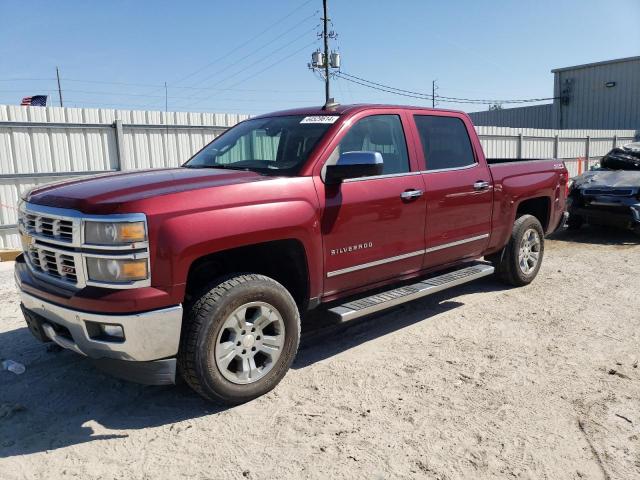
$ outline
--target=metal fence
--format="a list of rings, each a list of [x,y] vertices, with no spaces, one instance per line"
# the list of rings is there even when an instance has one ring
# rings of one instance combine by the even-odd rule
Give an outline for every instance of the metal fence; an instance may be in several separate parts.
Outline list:
[[[564,160],[572,177],[577,175],[597,164],[601,158],[614,147],[634,141],[638,138],[636,130],[557,130],[522,128],[476,126],[485,154],[489,158],[519,158],[526,159],[555,158]]]
[[[227,128],[249,117],[241,114],[228,114],[87,109],[49,107],[27,107],[0,105],[0,247],[19,247],[19,239],[16,233],[17,202],[22,192],[36,186],[81,176],[107,172],[177,166]]]
[[[238,114],[229,114],[62,108],[54,107],[27,107],[0,105],[0,247],[19,247],[19,239],[16,233],[17,202],[22,192],[35,186],[80,176],[106,172],[177,166],[227,128],[249,116]],[[495,127],[476,127],[488,158],[564,158],[572,174],[577,174],[603,155],[615,145],[633,141],[635,131],[560,131]]]

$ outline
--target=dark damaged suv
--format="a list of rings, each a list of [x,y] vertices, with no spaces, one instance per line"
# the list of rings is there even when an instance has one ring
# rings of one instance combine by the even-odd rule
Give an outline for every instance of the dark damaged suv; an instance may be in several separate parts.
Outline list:
[[[573,179],[568,202],[569,217],[568,228],[578,229],[585,223],[626,228],[640,234],[640,141],[615,148],[602,158],[600,168],[585,173]]]

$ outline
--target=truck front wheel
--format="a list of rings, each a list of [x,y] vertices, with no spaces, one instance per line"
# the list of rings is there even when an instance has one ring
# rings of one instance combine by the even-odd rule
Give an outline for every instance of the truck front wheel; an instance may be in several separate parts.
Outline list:
[[[276,386],[288,370],[297,352],[300,335],[300,316],[294,299],[282,285],[267,276],[253,274],[245,274],[222,278],[213,282],[193,299],[185,314],[183,325],[178,363],[179,372],[186,382],[198,393],[209,400],[231,404],[243,403],[266,393]]]
[[[489,258],[494,264],[496,268],[496,275],[505,283],[516,286],[522,286],[531,283],[538,273],[543,259],[544,251],[544,231],[538,219],[531,215],[523,215],[514,222],[512,233],[508,243],[502,252],[495,254]]]

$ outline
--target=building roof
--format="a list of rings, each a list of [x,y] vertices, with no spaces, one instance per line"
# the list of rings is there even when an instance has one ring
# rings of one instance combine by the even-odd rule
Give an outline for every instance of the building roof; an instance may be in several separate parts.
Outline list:
[[[634,57],[629,57],[597,62],[567,67],[564,67],[551,70],[552,73],[554,73],[573,70],[593,67],[605,65],[609,64],[622,63],[632,61],[636,61],[640,60],[640,56],[636,56]]]

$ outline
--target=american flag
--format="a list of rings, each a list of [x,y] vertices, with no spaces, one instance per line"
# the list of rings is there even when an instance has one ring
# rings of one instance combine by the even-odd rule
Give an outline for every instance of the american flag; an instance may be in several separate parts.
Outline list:
[[[36,95],[34,96],[24,97],[21,102],[21,106],[46,106],[47,99],[47,95]]]

